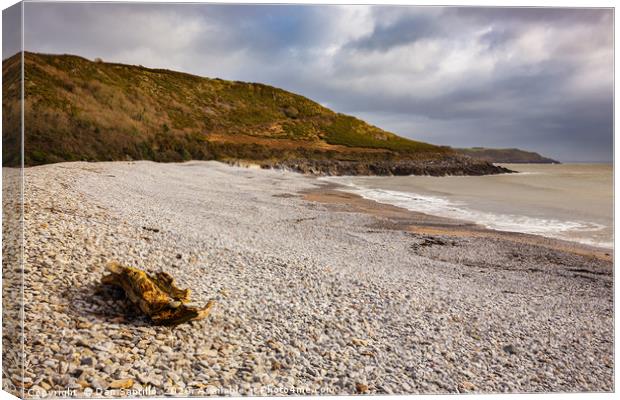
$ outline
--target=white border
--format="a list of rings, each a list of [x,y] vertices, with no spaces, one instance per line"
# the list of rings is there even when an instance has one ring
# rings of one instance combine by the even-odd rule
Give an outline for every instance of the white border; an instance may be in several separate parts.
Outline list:
[[[343,1],[316,0],[312,1],[291,0],[285,1],[274,0],[270,1],[246,0],[236,2],[224,0],[213,0],[205,2],[194,1],[162,0],[134,0],[131,2],[160,3],[232,3],[255,4],[355,4],[368,5],[372,4],[391,5],[449,6],[509,7],[590,7],[615,8],[615,2],[610,0],[576,0],[564,1],[556,0],[524,1],[506,0],[502,1],[482,0],[469,1],[463,0],[436,1],[430,0],[423,1],[405,0],[373,1],[369,0]],[[560,398],[565,399],[612,399],[614,394],[608,393],[541,393],[539,394],[500,394],[478,395],[421,395],[425,399],[435,399],[456,398],[456,396],[468,396],[468,398],[501,399],[538,399],[555,400]],[[618,381],[619,373],[615,355],[618,354],[618,344],[614,329],[614,386]],[[615,94],[616,82],[614,78],[614,161],[618,149],[619,143],[615,140],[616,124]],[[371,398],[379,400],[385,400],[397,398],[412,398],[419,397],[410,395],[388,396],[377,395]],[[618,177],[614,163],[614,211],[619,202],[615,190],[618,186]],[[16,398],[2,390],[0,394],[0,400]],[[17,1],[10,0],[3,2],[2,7],[4,9],[17,3]],[[614,295],[617,300],[618,287],[615,283],[615,262],[614,264]],[[617,327],[617,308],[614,306],[614,328]],[[90,1],[93,2],[103,2],[118,3],[127,1],[110,0],[106,1]],[[614,50],[618,35],[614,24]],[[619,242],[618,237],[614,235],[614,248],[617,248]],[[618,71],[614,56],[614,77]],[[86,2],[77,0],[63,0],[63,2]],[[31,2],[42,2],[35,0],[25,0],[24,3]],[[23,128],[23,100],[22,102],[22,130]],[[317,398],[308,396],[299,396],[303,398]],[[22,8],[22,30],[23,26],[23,6]],[[2,238],[2,233],[0,229],[0,243]],[[24,36],[22,31],[22,49]],[[0,174],[0,186],[3,179]],[[22,80],[22,97],[23,95],[23,78]],[[23,151],[23,134],[22,136],[22,153]],[[329,399],[335,396],[324,396]],[[614,228],[616,221],[614,212]],[[0,108],[0,122],[2,112]],[[22,171],[22,185],[24,184]],[[0,41],[2,35],[0,28]],[[0,202],[2,195],[0,191]]]

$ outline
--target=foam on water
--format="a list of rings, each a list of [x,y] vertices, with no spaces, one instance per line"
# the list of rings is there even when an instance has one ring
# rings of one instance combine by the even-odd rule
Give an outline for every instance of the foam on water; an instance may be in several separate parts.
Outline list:
[[[427,214],[476,223],[490,229],[513,232],[533,234],[554,238],[575,241],[586,244],[610,248],[614,247],[612,242],[597,242],[583,235],[576,233],[600,231],[606,227],[597,223],[582,221],[566,221],[550,218],[538,218],[529,216],[495,213],[473,209],[462,202],[451,201],[441,197],[391,190],[362,187],[341,178],[334,179],[326,178],[329,180],[340,183],[347,188],[342,190],[356,194],[366,199],[407,209],[411,211],[421,212]]]

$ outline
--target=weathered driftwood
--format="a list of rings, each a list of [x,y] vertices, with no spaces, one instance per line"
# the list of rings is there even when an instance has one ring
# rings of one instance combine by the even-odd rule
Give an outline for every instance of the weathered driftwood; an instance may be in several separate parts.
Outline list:
[[[182,290],[176,286],[173,278],[165,272],[157,272],[154,276],[136,268],[124,266],[112,261],[106,267],[110,273],[102,278],[102,284],[115,285],[123,289],[130,301],[134,304],[156,324],[163,325],[177,325],[188,321],[201,319],[207,316],[215,304],[213,300],[209,301],[205,307],[200,308],[187,305],[190,297],[190,289]]]

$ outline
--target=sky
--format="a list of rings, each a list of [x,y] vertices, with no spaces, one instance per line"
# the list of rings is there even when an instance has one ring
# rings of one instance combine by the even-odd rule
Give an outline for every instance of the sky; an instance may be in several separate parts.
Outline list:
[[[67,3],[25,3],[25,50],[49,53],[66,53],[111,61],[178,70],[209,77],[267,83],[308,97],[338,112],[354,115],[382,128],[409,138],[455,147],[518,147],[564,161],[612,161],[613,153],[613,15],[612,9],[434,7],[404,6],[250,5]],[[3,51],[3,58],[16,51],[8,46]]]

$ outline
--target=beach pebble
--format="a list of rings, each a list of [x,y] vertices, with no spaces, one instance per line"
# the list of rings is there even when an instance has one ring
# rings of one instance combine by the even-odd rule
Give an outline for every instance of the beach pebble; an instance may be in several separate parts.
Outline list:
[[[326,181],[285,171],[240,168],[213,162],[160,163],[142,162],[60,163],[27,168],[25,254],[28,273],[24,275],[24,309],[27,365],[25,377],[17,362],[7,362],[7,375],[47,391],[70,387],[98,389],[154,388],[156,396],[197,388],[221,395],[234,395],[237,391],[254,395],[289,395],[302,390],[315,394],[379,394],[613,391],[613,262],[590,255],[586,246],[568,252],[556,249],[553,241],[500,235],[442,235],[416,232],[429,227],[418,223],[431,217],[415,214],[405,218],[368,213],[378,205],[334,189]],[[155,326],[121,296],[99,284],[109,260],[124,264],[171,274],[181,288],[191,288],[191,301],[199,306],[214,298],[218,304],[208,318],[174,328]],[[3,275],[8,297],[18,299],[21,275],[8,269]],[[19,307],[6,307],[4,332],[11,332],[10,321],[21,321]],[[22,348],[17,335],[6,335],[6,348]],[[18,239],[6,234],[6,246],[19,246]],[[331,201],[323,203],[303,199],[308,194]]]

